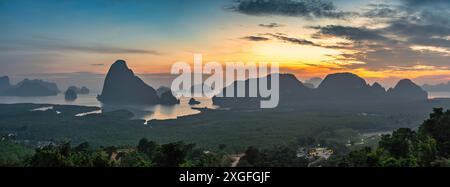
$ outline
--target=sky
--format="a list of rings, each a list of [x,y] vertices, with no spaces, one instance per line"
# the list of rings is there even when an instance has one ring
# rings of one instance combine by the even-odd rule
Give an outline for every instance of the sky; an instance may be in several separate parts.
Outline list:
[[[202,54],[204,61],[231,62],[280,62],[281,71],[295,74],[299,78],[323,77],[330,73],[343,72],[351,72],[359,75],[371,82],[379,82],[391,87],[398,79],[409,78],[420,84],[450,81],[450,0],[361,0],[357,1],[345,0],[326,1],[322,0],[127,0],[0,0],[0,75],[21,76],[44,74],[57,75],[82,72],[96,74],[105,74],[112,63],[118,59],[125,59],[130,67],[138,74],[165,74],[169,72],[172,64],[178,61],[192,62],[194,53]]]

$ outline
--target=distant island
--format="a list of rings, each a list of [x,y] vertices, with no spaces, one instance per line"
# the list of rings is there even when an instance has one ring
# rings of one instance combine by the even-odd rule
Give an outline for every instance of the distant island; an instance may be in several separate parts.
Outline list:
[[[74,89],[70,89],[70,87],[65,93],[65,100],[69,101],[73,101],[77,99],[78,95],[77,97],[77,93]]]
[[[10,80],[8,76],[2,76],[4,77],[0,77],[0,94],[4,91],[8,89],[8,87],[9,89],[11,85],[10,84]]]
[[[130,104],[143,105],[154,105],[158,104],[167,105],[172,105],[179,104],[179,100],[172,95],[171,91],[167,91],[163,93],[159,96],[156,90],[150,86],[145,83],[144,81],[134,74],[132,70],[128,68],[127,63],[123,60],[118,60],[112,64],[106,76],[104,83],[103,89],[101,94],[96,97],[101,102],[105,104],[111,104],[126,105]]]
[[[80,88],[76,86],[71,86],[66,90],[72,90],[77,94],[85,95],[90,93],[90,91],[87,87],[83,86]]]
[[[0,95],[5,96],[18,96],[22,97],[43,96],[54,96],[61,92],[60,91],[56,84],[51,82],[47,82],[42,80],[36,79],[33,80],[27,79],[22,80],[22,81],[15,85],[11,85],[10,82],[8,75],[3,77],[0,77]]]
[[[450,92],[450,81],[446,83],[442,83],[434,85],[428,84],[424,84],[422,87],[423,89],[429,92]]]
[[[370,85],[362,78],[352,73],[338,73],[328,75],[320,84],[317,88],[312,88],[302,83],[293,74],[279,74],[280,94],[280,102],[279,106],[289,106],[293,107],[306,104],[323,104],[327,102],[337,104],[354,103],[365,104],[399,102],[422,101],[427,101],[428,97],[428,93],[410,80],[406,79],[399,81],[395,87],[387,90],[377,83]],[[260,100],[267,99],[259,97],[254,98],[246,96],[242,98],[234,97],[213,97],[213,104],[216,105],[229,108],[255,108],[259,107]],[[222,90],[225,94],[228,87],[232,86],[237,87],[237,81]],[[245,80],[245,84],[247,91],[249,87],[249,80]],[[270,80],[272,75],[266,77]],[[258,83],[261,78],[257,78]]]

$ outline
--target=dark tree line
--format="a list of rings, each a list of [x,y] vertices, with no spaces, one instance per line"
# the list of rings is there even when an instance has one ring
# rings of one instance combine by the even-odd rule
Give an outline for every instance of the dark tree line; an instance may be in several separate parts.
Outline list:
[[[330,166],[355,167],[420,167],[443,166],[450,166],[449,153],[450,155],[450,110],[445,111],[440,108],[434,110],[430,116],[419,128],[417,132],[407,128],[401,128],[395,131],[390,135],[383,135],[376,149],[374,149],[367,147],[360,150],[352,151],[348,154],[344,156],[336,157],[324,164]]]
[[[193,144],[187,144],[183,142],[177,142],[165,144],[158,144],[145,138],[140,140],[137,146],[113,147],[107,147],[93,148],[86,142],[74,147],[69,143],[51,144],[42,148],[38,148],[28,157],[21,160],[17,159],[12,162],[0,163],[0,166],[58,167],[215,167],[230,166],[231,162],[229,155],[223,151],[227,145],[221,144],[215,152],[208,151],[198,148]],[[320,166],[343,167],[415,167],[450,166],[450,110],[435,109],[427,121],[426,119],[417,131],[407,128],[401,128],[388,135],[383,135],[376,148],[369,147],[349,152],[335,143],[319,142],[344,151],[346,152],[332,157],[326,161],[320,162]],[[276,146],[270,149],[261,149],[249,146],[236,166],[247,167],[306,167],[310,164],[307,158],[298,156],[298,145],[293,146]],[[25,152],[7,141],[3,141],[1,145],[10,147],[9,150],[17,152]],[[305,145],[317,144],[317,140],[307,138],[299,140],[298,144]]]
[[[261,150],[257,148],[253,147],[249,147],[245,152],[245,156],[242,157],[238,165],[238,166],[243,167],[304,167],[308,166],[308,160],[304,157],[297,157],[297,150],[295,146],[276,146],[270,149],[265,149]]]
[[[70,143],[65,143],[57,145],[49,145],[42,148],[36,149],[35,153],[29,158],[25,160],[25,166],[36,167],[197,167],[224,166],[227,164],[223,154],[209,152],[196,148],[194,144],[186,144],[182,142],[169,143],[160,145],[146,139],[141,139],[139,143],[136,147],[125,147],[119,148],[115,147],[97,148],[91,148],[88,143],[83,143],[75,147],[71,147]]]

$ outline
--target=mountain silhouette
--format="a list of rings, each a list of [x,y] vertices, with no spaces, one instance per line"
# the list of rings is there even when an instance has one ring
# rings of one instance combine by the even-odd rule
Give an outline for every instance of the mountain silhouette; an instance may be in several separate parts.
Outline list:
[[[424,91],[410,80],[400,80],[396,87],[392,88],[388,91],[377,82],[370,86],[363,78],[351,73],[336,73],[327,76],[316,89],[309,88],[303,84],[292,74],[280,74],[279,79],[280,96],[278,107],[291,106],[295,107],[307,104],[310,104],[319,106],[325,104],[353,104],[364,105],[380,103],[387,103],[397,101],[427,101],[427,92]],[[254,98],[248,97],[249,80],[245,80],[246,93],[246,97],[213,97],[213,104],[228,108],[254,108],[259,107],[261,99],[269,99],[260,97]],[[222,94],[228,89],[234,86],[236,95],[236,85],[237,81],[223,89]],[[270,81],[271,74],[267,77]]]
[[[6,90],[11,86],[10,84],[10,80],[8,76],[2,76],[4,77],[0,77],[0,93]]]
[[[331,74],[326,77],[315,91],[315,95],[318,99],[339,100],[350,100],[357,101],[371,99],[371,100],[375,99],[376,100],[385,99],[385,90],[382,86],[377,83],[371,86],[362,78],[354,74],[350,73],[337,73],[335,74]]]
[[[128,68],[126,62],[123,60],[118,60],[113,64],[112,64],[106,76],[104,83],[103,89],[101,94],[96,97],[101,102],[105,104],[148,104],[150,105],[159,103],[159,99],[156,93],[155,89],[148,85],[141,79],[134,74],[132,70]]]
[[[217,95],[213,97],[213,104],[218,105],[223,107],[238,108],[254,108],[260,106],[260,101],[270,99],[268,98],[263,98],[258,93],[257,97],[249,97],[249,91],[250,79],[245,81],[236,81],[222,90],[221,95],[226,96],[227,89],[234,87],[234,97],[218,97]],[[291,105],[305,99],[310,98],[312,93],[312,89],[308,88],[293,75],[291,74],[279,74],[280,105]],[[245,86],[246,93],[245,97],[237,97],[237,88],[238,82],[244,82]],[[271,87],[270,82],[271,84],[272,75],[268,75],[267,78],[268,87]],[[261,78],[255,78],[257,83],[258,86]]]
[[[325,90],[335,91],[340,92],[345,92],[349,89],[353,90],[356,89],[365,89],[369,87],[365,80],[358,76],[354,74],[350,73],[337,73],[335,74],[331,74],[327,76],[326,77],[319,86],[318,89]]]
[[[388,94],[392,99],[407,100],[419,100],[417,101],[423,100],[427,100],[428,96],[428,93],[422,89],[422,88],[411,81],[412,80],[406,79],[404,79],[399,81],[395,87],[388,90]]]
[[[11,96],[21,96],[25,97],[32,96],[52,96],[56,95],[61,92],[60,91],[55,83],[45,81],[36,79],[34,80],[24,79],[16,85],[12,86],[11,86],[2,92],[2,95]]]
[[[372,83],[371,90],[374,95],[385,97],[386,95],[386,89],[381,85],[377,82],[376,81],[373,85]]]
[[[144,81],[134,74],[132,70],[128,68],[127,63],[123,60],[118,60],[112,64],[106,76],[102,92],[102,93],[96,97],[99,101],[105,104],[126,105],[130,104],[141,105],[153,105],[157,104],[168,105],[172,105],[179,104],[179,100],[173,96],[171,91],[167,88],[160,88],[159,91],[160,97],[157,91],[153,88],[145,83]]]

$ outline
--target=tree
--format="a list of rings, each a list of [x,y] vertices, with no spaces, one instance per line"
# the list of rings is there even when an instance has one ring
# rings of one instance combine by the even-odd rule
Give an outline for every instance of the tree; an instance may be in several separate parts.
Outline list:
[[[125,153],[124,152],[122,156],[121,154],[120,165],[120,166],[125,167],[149,167],[153,166],[153,163],[151,161],[145,154],[134,151],[133,152]]]
[[[379,160],[378,156],[374,153],[370,147],[366,147],[360,150],[351,151],[344,159],[346,164],[345,165],[352,167],[373,167],[377,166]]]
[[[285,146],[274,146],[273,148],[269,149],[260,150],[254,147],[250,147],[246,150],[244,158],[243,156],[239,162],[239,166],[243,166],[246,164],[256,167],[305,167],[308,165],[308,161],[306,158],[297,156],[297,151],[295,147]]]
[[[418,134],[409,128],[401,128],[393,132],[392,135],[383,135],[379,143],[379,147],[375,151],[371,151],[367,148],[362,150],[352,151],[346,156],[336,165],[349,166],[370,166],[393,167],[442,166],[448,166],[448,157],[450,153],[450,112],[448,109],[445,113],[442,108],[437,108],[430,114],[430,118],[425,121],[419,128]]]
[[[143,153],[147,155],[150,158],[152,158],[154,155],[155,150],[157,149],[157,145],[156,143],[152,141],[148,141],[148,140],[144,138],[140,140],[138,146],[137,145],[137,150],[139,153]]]
[[[438,156],[446,157],[450,157],[450,110],[443,112],[443,108],[435,108],[432,114],[430,114],[430,118],[423,123],[419,129],[419,134],[422,136],[430,136],[436,140],[437,148],[438,152]]]
[[[108,155],[108,157],[111,157],[113,153],[117,152],[117,147],[113,146],[111,146],[104,148],[104,149]]]
[[[27,160],[27,165],[34,167],[110,167],[115,165],[106,152],[102,150],[87,150],[88,144],[84,143],[74,148],[71,147],[70,143],[63,143],[59,145],[49,145],[42,148],[38,148],[35,153],[31,158]]]
[[[411,152],[412,147],[413,149],[413,144],[415,140],[415,132],[408,128],[400,128],[392,133],[392,135],[383,135],[380,142],[379,143],[379,147],[385,150],[391,154],[394,157],[398,159],[399,158],[408,156]]]
[[[219,146],[219,150],[223,151],[226,147],[226,144],[220,144]]]
[[[258,149],[252,146],[249,146],[245,152],[245,156],[244,156],[240,159],[245,160],[251,165],[257,165],[259,162],[260,157],[260,153]]]
[[[88,142],[85,142],[78,145],[78,146],[74,148],[74,151],[78,152],[87,151],[88,151],[90,147]]]
[[[173,143],[165,144],[160,146],[157,153],[155,157],[155,163],[157,166],[164,167],[177,167],[181,166],[185,161],[186,163],[186,157],[188,154],[188,152],[192,150],[195,145],[191,144],[186,145],[182,142],[175,142],[177,143]]]
[[[416,150],[416,155],[419,165],[428,167],[431,166],[432,162],[436,159],[437,155],[437,147],[436,140],[428,136],[427,136],[420,138],[417,143]]]

